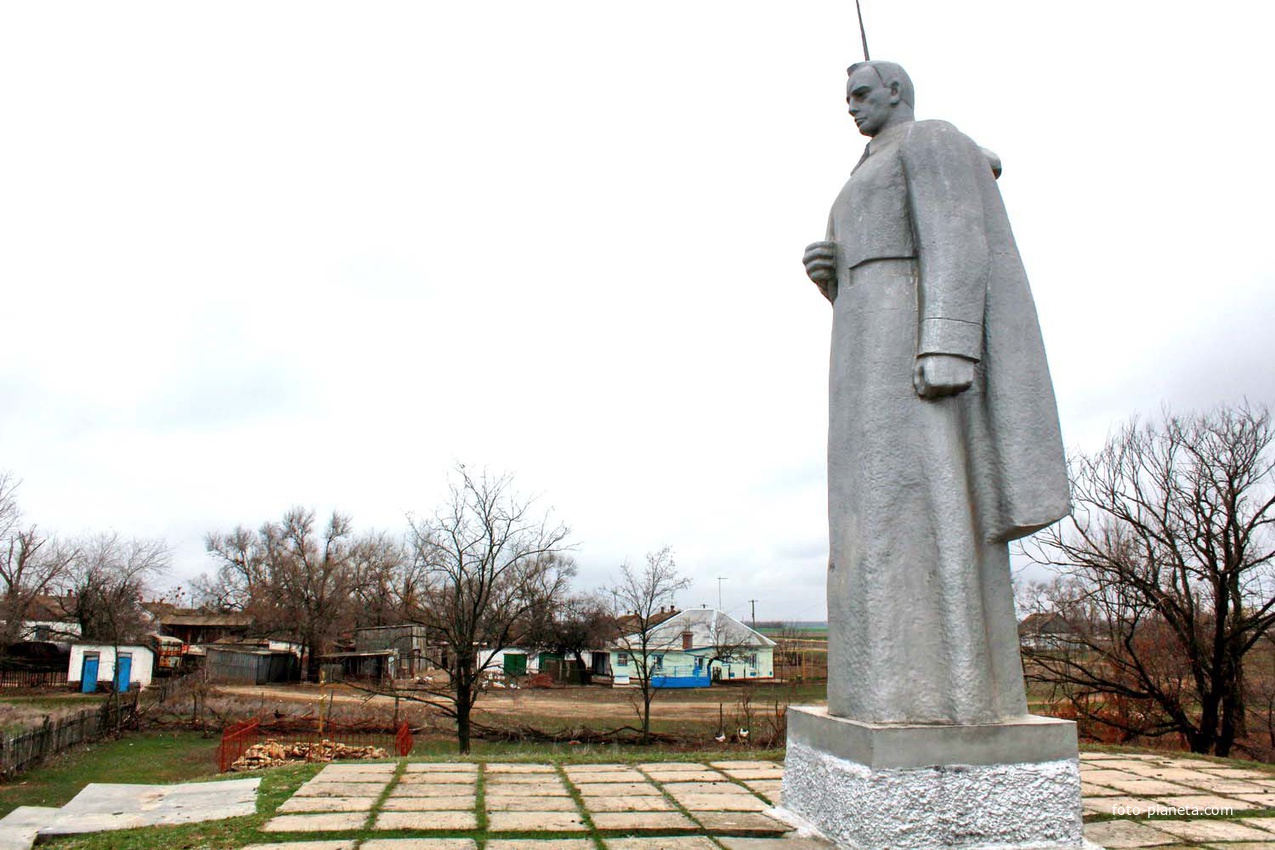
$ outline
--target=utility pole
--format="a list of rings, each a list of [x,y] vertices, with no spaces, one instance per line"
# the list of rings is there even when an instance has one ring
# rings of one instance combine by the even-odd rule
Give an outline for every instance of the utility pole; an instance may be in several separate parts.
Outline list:
[[[751,627],[756,631],[756,618],[755,607],[756,599],[751,599],[749,600],[751,607]]]
[[[725,577],[717,577],[718,587],[718,604],[717,608],[720,612],[722,609],[722,582],[729,579]]]

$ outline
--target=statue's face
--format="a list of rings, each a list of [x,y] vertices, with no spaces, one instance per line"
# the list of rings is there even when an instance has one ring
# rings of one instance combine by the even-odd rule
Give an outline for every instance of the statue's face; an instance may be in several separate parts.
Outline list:
[[[847,82],[847,101],[850,113],[862,135],[873,137],[887,124],[899,100],[894,89],[885,85],[875,70],[869,67],[857,69]]]

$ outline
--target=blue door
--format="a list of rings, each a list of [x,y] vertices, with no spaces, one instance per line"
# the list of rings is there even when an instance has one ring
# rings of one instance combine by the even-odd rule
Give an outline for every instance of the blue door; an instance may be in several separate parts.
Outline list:
[[[116,692],[124,692],[128,690],[130,682],[131,672],[131,663],[132,659],[131,654],[124,653],[120,653],[118,659],[116,667],[115,688]]]
[[[97,680],[99,664],[99,656],[96,654],[87,654],[83,656],[82,664],[81,687],[81,693],[94,693],[97,688]]]

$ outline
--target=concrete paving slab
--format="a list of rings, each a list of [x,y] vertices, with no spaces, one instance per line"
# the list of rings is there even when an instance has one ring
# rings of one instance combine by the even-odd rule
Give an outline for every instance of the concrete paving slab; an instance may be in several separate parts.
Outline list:
[[[716,836],[717,839],[726,850],[833,850],[833,845],[825,840],[814,837],[797,837],[794,833],[782,838],[759,838],[736,836]]]
[[[555,766],[548,764],[501,763],[488,763],[485,767],[486,775],[499,774],[551,773],[556,773]]]
[[[331,840],[263,843],[248,845],[240,850],[354,850],[356,842],[353,838],[346,840]]]
[[[405,767],[405,774],[422,773],[462,773],[477,774],[479,766],[475,763],[459,762],[438,762],[434,763],[408,763]]]
[[[521,773],[511,774],[507,773],[495,774],[488,773],[485,780],[489,783],[498,782],[504,784],[533,784],[545,782],[558,782],[562,780],[556,773]]]
[[[1239,794],[1235,796],[1244,801],[1255,804],[1264,808],[1275,808],[1275,793],[1267,793],[1263,794]]]
[[[1116,797],[1082,798],[1082,804],[1086,812],[1113,815],[1120,817],[1125,817],[1129,816],[1138,817],[1156,813],[1163,814],[1177,814],[1174,810],[1170,809],[1167,802],[1127,796]]]
[[[1082,797],[1122,796],[1124,796],[1123,792],[1115,789],[1082,781],[1081,786],[1081,791]]]
[[[389,783],[359,783],[315,782],[311,781],[302,785],[294,794],[299,796],[334,797],[352,797],[363,796],[378,797]]]
[[[576,812],[577,808],[575,801],[570,797],[563,796],[559,797],[495,797],[488,795],[485,799],[485,806],[488,812],[497,811],[532,812],[537,811],[559,811]]]
[[[1101,765],[1105,769],[1120,769],[1122,770],[1137,767],[1149,761],[1154,760],[1153,757],[1143,758],[1136,757],[1126,754],[1122,754],[1120,758],[1106,761]]]
[[[662,796],[592,796],[582,797],[582,801],[586,810],[592,813],[599,812],[648,812],[671,811],[677,808],[667,797]]]
[[[782,780],[783,776],[783,769],[766,768],[764,769],[723,769],[722,772],[732,779],[745,780]]]
[[[505,812],[489,812],[488,819],[488,830],[494,832],[581,832],[588,831],[582,816],[577,812]]]
[[[518,796],[569,796],[569,792],[566,786],[560,782],[526,783],[494,783],[489,781],[485,786],[486,794],[509,797]]]
[[[702,781],[708,782],[723,781],[725,777],[719,771],[702,769],[695,771],[654,769],[644,770],[645,773],[652,779],[662,782],[679,782]]]
[[[365,813],[325,813],[321,814],[291,814],[275,816],[260,828],[264,832],[313,832],[352,831],[362,829],[369,816]]]
[[[476,793],[476,785],[472,783],[466,784],[444,784],[440,785],[419,783],[398,783],[391,792],[391,797],[409,796],[422,797],[438,797],[471,796]]]
[[[1192,793],[1190,787],[1154,779],[1138,778],[1140,779],[1110,780],[1099,783],[1130,795],[1143,796],[1159,796],[1180,795]]]
[[[632,765],[620,763],[598,763],[596,764],[584,764],[570,765],[566,767],[567,772],[604,772],[633,769]]]
[[[476,798],[473,794],[468,796],[434,797],[419,797],[407,796],[387,798],[380,808],[384,811],[473,811],[476,806]]]
[[[476,785],[477,777],[476,773],[444,772],[405,773],[399,781],[404,784],[462,785]]]
[[[485,846],[486,850],[595,850],[595,845],[591,839],[489,839]]]
[[[1239,818],[1239,822],[1261,829],[1268,832],[1275,833],[1275,817],[1245,817]]]
[[[749,760],[724,760],[720,761],[709,762],[709,766],[722,770],[743,769],[775,769],[782,770],[784,766],[780,763],[771,761]]]
[[[1217,794],[1229,795],[1234,794],[1256,794],[1275,793],[1275,790],[1267,788],[1248,780],[1240,780],[1221,777],[1211,779],[1207,777],[1203,779],[1187,781],[1179,783]]]
[[[1140,823],[1127,820],[1116,820],[1084,825],[1083,830],[1084,838],[1104,848],[1119,850],[1126,848],[1137,848],[1178,843],[1178,838]]]
[[[397,763],[345,763],[335,762],[328,764],[320,771],[320,775],[329,774],[366,775],[387,777],[391,776],[396,772],[398,767]]]
[[[656,770],[667,771],[680,771],[687,772],[702,771],[706,769],[704,764],[691,762],[652,762],[648,763],[641,763],[635,766],[644,771]]]
[[[2,818],[0,818],[0,850],[28,850],[33,844],[40,829],[52,824],[60,809],[53,807],[19,806]]]
[[[1190,795],[1188,796],[1158,798],[1157,802],[1169,806],[1182,809],[1195,810],[1205,814],[1218,814],[1210,810],[1224,810],[1229,809],[1235,812],[1249,811],[1261,807],[1254,803],[1230,798],[1208,795]]]
[[[90,783],[58,811],[52,823],[39,829],[38,836],[68,835],[148,826],[183,824],[251,815],[256,813],[256,793],[261,777],[243,779],[169,785],[149,785]]]
[[[717,845],[710,839],[704,836],[678,836],[674,837],[640,837],[608,838],[603,841],[605,847],[609,850],[717,850]]]
[[[574,782],[597,783],[611,783],[646,782],[646,776],[636,770],[594,771],[581,772],[568,768],[566,771],[568,778]]]
[[[686,793],[701,794],[750,794],[748,790],[742,786],[729,781],[721,781],[719,782],[666,782],[662,784],[666,791],[675,795]]]
[[[601,812],[592,814],[592,820],[595,827],[600,830],[611,831],[642,832],[657,832],[669,830],[696,830],[699,826],[683,813],[672,811],[663,812]]]
[[[792,827],[764,814],[752,812],[705,812],[694,815],[705,830],[713,834],[723,834],[739,836],[753,836],[758,837],[779,836],[792,831]]]
[[[417,838],[391,839],[375,838],[366,840],[360,845],[360,850],[476,850],[477,844],[473,839],[463,838]]]
[[[833,845],[822,840],[810,837],[804,838],[789,837],[785,838],[760,838],[725,836],[719,836],[717,840],[728,850],[832,850]]]
[[[1109,781],[1127,781],[1131,779],[1139,778],[1126,771],[1108,770],[1103,769],[1095,770],[1088,770],[1083,767],[1080,772],[1082,781],[1100,784],[1105,784]]]
[[[651,783],[584,783],[576,782],[575,786],[579,793],[585,796],[611,796],[615,795],[654,796],[662,794],[659,787]]]
[[[1079,757],[1082,762],[1087,761],[1099,761],[1116,760],[1121,757],[1117,754],[1094,752],[1084,752],[1079,754]]]
[[[690,812],[714,811],[762,811],[770,807],[764,801],[750,794],[687,794],[683,795],[674,795],[678,803]]]
[[[370,812],[377,798],[373,797],[305,797],[293,796],[284,802],[276,811],[281,814],[336,812]]]
[[[1260,771],[1248,769],[1229,768],[1213,766],[1199,768],[1202,771],[1216,776],[1234,779],[1272,779],[1272,774]]]
[[[1154,821],[1154,828],[1183,840],[1194,843],[1225,841],[1261,841],[1272,838],[1270,833],[1241,823],[1217,819],[1181,820],[1166,820]]]
[[[769,780],[757,780],[755,781],[745,781],[744,785],[751,790],[772,799],[777,799],[782,790],[782,782]]]
[[[477,816],[475,812],[449,811],[417,812],[405,812],[385,811],[377,816],[372,828],[376,830],[421,830],[458,831],[477,829]]]

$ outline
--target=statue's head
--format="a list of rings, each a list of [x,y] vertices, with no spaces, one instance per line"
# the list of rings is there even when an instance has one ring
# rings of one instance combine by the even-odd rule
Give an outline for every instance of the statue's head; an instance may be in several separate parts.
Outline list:
[[[912,82],[902,67],[894,62],[873,60],[854,64],[847,69],[848,77],[846,92],[849,110],[861,134],[872,137],[890,125],[913,120],[914,90]]]

